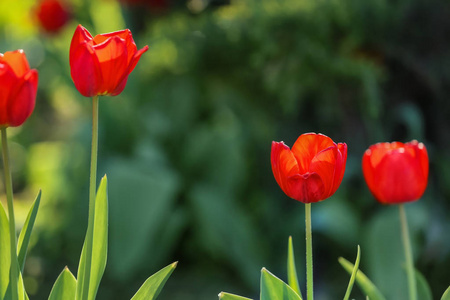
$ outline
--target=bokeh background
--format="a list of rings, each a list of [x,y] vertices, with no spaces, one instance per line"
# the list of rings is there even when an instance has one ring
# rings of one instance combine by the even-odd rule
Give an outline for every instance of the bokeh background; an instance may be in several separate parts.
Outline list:
[[[46,299],[57,276],[66,264],[75,275],[87,224],[91,102],[79,94],[72,83],[68,58],[70,41],[76,26],[81,23],[94,35],[130,27],[139,49],[148,44],[151,49],[143,55],[121,96],[100,98],[99,174],[108,174],[110,207],[110,237],[108,264],[97,299],[129,299],[147,277],[174,261],[180,261],[159,299],[216,299],[220,290],[258,299],[260,270],[263,266],[286,281],[286,257],[288,236],[293,236],[299,276],[304,287],[304,206],[286,197],[274,181],[270,164],[270,142],[284,140],[289,146],[304,132],[320,132],[348,145],[347,170],[342,184],[334,197],[312,206],[316,300],[343,298],[349,277],[336,260],[341,256],[354,260],[358,243],[362,250],[361,268],[378,286],[388,299],[407,300],[407,292],[397,206],[378,205],[364,184],[361,168],[361,157],[368,146],[376,142],[420,140],[426,144],[430,158],[429,185],[422,199],[406,206],[411,230],[416,266],[429,281],[435,299],[439,298],[450,282],[450,2],[434,0],[133,0],[67,0],[62,4],[69,12],[62,26],[50,31],[41,25],[37,16],[39,2],[32,0],[0,0],[0,53],[20,48],[25,50],[31,66],[39,71],[39,90],[34,114],[21,128],[9,129],[18,224],[22,223],[39,188],[44,192],[24,275],[25,285],[32,299]],[[365,299],[356,286],[352,297]],[[0,186],[1,200],[5,202],[4,187]]]

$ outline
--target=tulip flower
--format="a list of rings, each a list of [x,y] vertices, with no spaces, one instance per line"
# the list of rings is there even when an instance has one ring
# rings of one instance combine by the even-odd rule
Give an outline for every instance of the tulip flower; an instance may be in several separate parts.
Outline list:
[[[82,95],[88,97],[107,95],[115,96],[121,93],[125,87],[129,75],[133,70],[138,62],[142,54],[148,50],[148,45],[138,51],[129,29],[97,35],[93,38],[89,32],[83,26],[79,25],[76,29],[70,45],[70,59],[71,75],[74,82],[75,86]]]
[[[344,175],[347,156],[347,146],[344,142],[336,144],[331,138],[321,134],[307,133],[300,136],[294,144],[292,150],[282,142],[272,142],[271,158],[272,170],[276,181],[287,196],[303,203],[311,203],[321,201],[333,195],[338,188],[342,180]]]
[[[21,126],[32,113],[34,109],[38,82],[38,72],[34,69],[30,69],[29,65],[23,50],[18,50],[10,52],[0,53],[0,128]]]
[[[418,299],[413,257],[406,214],[403,203],[414,201],[420,198],[426,189],[429,169],[429,163],[427,151],[423,143],[414,140],[404,144],[399,142],[385,143],[379,143],[371,146],[365,152],[363,156],[362,163],[363,173],[367,184],[374,197],[380,202],[384,204],[398,204],[399,208],[402,239],[405,253],[406,265],[409,293],[409,299],[414,300]]]
[[[40,26],[45,32],[52,34],[59,32],[65,24],[69,21],[71,16],[68,8],[64,1],[58,0],[43,0],[38,3],[35,13]]]
[[[371,192],[378,201],[384,204],[396,204],[414,201],[420,198],[423,194],[427,185],[429,166],[427,151],[423,143],[420,143],[415,140],[404,144],[399,142],[387,143],[379,143],[371,146],[365,152],[363,156],[362,163],[363,173],[367,184]]]

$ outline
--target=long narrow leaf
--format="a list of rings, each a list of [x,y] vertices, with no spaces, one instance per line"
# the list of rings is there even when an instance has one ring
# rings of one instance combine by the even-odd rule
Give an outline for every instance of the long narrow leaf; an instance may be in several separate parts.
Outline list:
[[[32,206],[31,207],[23,227],[20,233],[18,241],[18,247],[19,251],[18,256],[18,261],[21,272],[23,272],[26,256],[31,235],[37,214],[40,203],[41,195],[41,190],[39,190],[38,194]]]
[[[147,279],[137,292],[132,298],[131,300],[151,300],[155,299],[160,293],[166,282],[176,267],[178,262],[175,262],[162,269]]]
[[[261,272],[261,300],[301,300],[300,296],[288,285],[268,271],[267,269],[263,268]]]
[[[48,300],[74,300],[76,291],[76,279],[66,266],[58,277],[54,284]]]
[[[0,299],[7,299],[7,295],[6,295],[9,283],[10,265],[11,256],[10,255],[10,247],[9,228],[9,224],[7,216],[2,204],[0,203],[0,263]]]
[[[450,300],[450,286],[449,286],[442,296],[441,299],[442,300]]]
[[[76,298],[78,300],[95,300],[96,294],[106,265],[107,255],[107,248],[108,238],[107,234],[108,228],[108,206],[107,183],[107,179],[105,175],[101,181],[95,200],[94,217],[94,221],[91,233],[87,232],[86,237],[87,238],[89,234],[93,234],[93,239],[92,252],[88,254],[85,248],[86,243],[86,238],[83,247],[78,268]],[[86,270],[86,256],[91,254],[92,258],[91,270]],[[88,286],[83,286],[84,279],[86,272],[90,272]],[[82,299],[83,291],[88,288],[88,299]]]
[[[249,298],[248,298],[232,294],[223,292],[222,292],[217,296],[222,300],[254,300]]]
[[[344,300],[348,300],[350,296],[355,280],[358,272],[360,260],[360,247],[358,244],[357,251],[357,256],[353,270],[351,274],[351,276],[347,289],[346,293],[344,297]]]
[[[370,300],[385,300],[385,298],[378,289],[368,278],[362,271],[358,271],[357,275],[356,276],[356,281],[363,292],[365,294],[368,296]],[[354,265],[352,263],[341,257],[340,256],[339,261],[339,262],[344,269],[350,274],[353,272]]]
[[[291,288],[302,298],[301,295],[300,287],[299,286],[297,274],[295,262],[294,251],[293,245],[292,236],[289,236],[288,245],[288,254],[287,267],[288,283]]]

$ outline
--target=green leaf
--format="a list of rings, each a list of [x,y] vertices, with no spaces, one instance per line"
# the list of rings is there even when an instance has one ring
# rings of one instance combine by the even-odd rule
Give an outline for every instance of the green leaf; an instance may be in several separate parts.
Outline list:
[[[71,300],[75,299],[77,281],[73,275],[66,266],[58,277],[54,284],[48,300],[60,300],[62,299],[67,300]]]
[[[427,281],[423,275],[417,270],[415,270],[416,281],[417,287],[417,298],[423,300],[431,300],[433,299],[431,290],[429,285]]]
[[[2,204],[0,203],[0,263],[0,299],[6,299],[6,294],[8,287],[9,283],[10,265],[10,258],[11,260],[10,251],[9,224],[7,216]]]
[[[301,300],[300,296],[288,285],[268,271],[267,269],[263,268],[261,271],[261,300]]]
[[[346,293],[344,297],[344,300],[348,300],[350,296],[355,280],[357,275],[360,261],[360,247],[358,244],[357,251],[357,256],[353,270],[351,274],[351,276],[347,289]]]
[[[219,299],[226,300],[252,300],[252,299],[236,295],[223,292],[222,292],[218,294],[219,298]]]
[[[356,281],[361,289],[370,299],[371,300],[385,300],[385,298],[377,288],[368,278],[362,271],[358,271],[357,275],[356,276]],[[354,265],[345,259],[341,257],[340,256],[339,261],[339,262],[344,269],[350,274],[353,272],[354,266]]]
[[[450,300],[450,286],[449,286],[442,296],[441,299],[442,300]]]
[[[160,293],[166,282],[176,267],[178,262],[174,262],[157,272],[147,279],[137,292],[132,298],[131,300],[151,300],[155,299]]]
[[[291,288],[301,297],[301,293],[298,281],[297,273],[295,263],[294,250],[293,245],[292,236],[289,236],[288,245],[288,254],[287,267],[288,283]]]
[[[11,290],[9,285],[10,283],[10,270],[11,262],[10,245],[9,222],[2,204],[0,202],[0,299],[5,300],[11,299]],[[18,292],[19,300],[27,300],[28,296],[25,291],[21,274],[17,261],[16,259],[13,263],[18,270],[19,277],[18,280]]]
[[[108,238],[107,234],[108,228],[108,206],[107,183],[107,179],[105,175],[102,179],[95,198],[94,219],[92,228],[92,232],[87,232],[80,259],[77,277],[76,300],[95,300],[96,294],[106,265],[107,255],[107,248]],[[89,234],[93,235],[92,253],[87,253],[86,246],[86,241]],[[90,270],[86,270],[86,255],[91,255],[92,257]],[[88,286],[86,287],[83,283],[86,272],[90,272]],[[83,291],[88,288],[88,299],[82,299]]]
[[[23,227],[19,236],[18,243],[18,247],[19,251],[18,256],[18,261],[21,272],[23,272],[26,256],[31,235],[37,214],[40,203],[41,195],[41,190],[39,190],[38,194],[32,206],[31,207]]]

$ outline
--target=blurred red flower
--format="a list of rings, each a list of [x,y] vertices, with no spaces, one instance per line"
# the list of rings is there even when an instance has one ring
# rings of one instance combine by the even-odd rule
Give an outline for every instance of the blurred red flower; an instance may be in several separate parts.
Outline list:
[[[363,156],[362,163],[363,173],[367,184],[371,192],[378,201],[384,204],[391,204],[409,202],[419,199],[423,194],[427,185],[429,168],[429,164],[427,151],[423,143],[414,140],[404,144],[399,142],[385,143],[378,143],[369,147],[365,152]]]
[[[48,33],[56,33],[70,20],[71,16],[69,9],[66,3],[60,0],[43,0],[38,3],[36,10],[36,15],[40,25],[43,30]]]
[[[22,125],[25,121],[32,113],[34,109],[38,82],[38,72],[34,69],[30,69],[29,65],[23,50],[18,50],[10,52],[0,53],[0,128],[10,127],[14,127]]]
[[[344,142],[336,144],[332,139],[322,134],[307,133],[301,135],[294,144],[292,150],[282,142],[272,142],[271,157],[272,171],[277,182],[286,195],[294,199],[304,203],[311,203],[321,201],[333,195],[338,188],[342,180],[344,175],[347,156],[347,146]]]
[[[89,31],[79,24],[71,41],[70,50],[70,59],[71,75],[74,82],[75,86],[82,95],[88,97],[99,95],[110,95],[114,96],[120,94],[125,87],[129,75],[133,70],[138,62],[142,54],[148,50],[148,45],[138,51],[132,36],[131,32],[127,29],[120,31],[96,35],[93,39]]]

